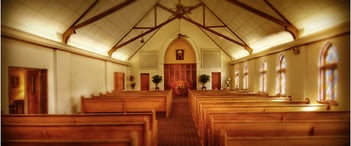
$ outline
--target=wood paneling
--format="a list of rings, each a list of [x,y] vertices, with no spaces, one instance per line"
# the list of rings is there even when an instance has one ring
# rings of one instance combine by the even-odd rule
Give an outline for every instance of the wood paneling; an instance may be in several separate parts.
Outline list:
[[[164,64],[164,84],[165,90],[168,90],[173,89],[173,95],[176,96],[186,96],[187,94],[187,89],[196,89],[196,64]]]

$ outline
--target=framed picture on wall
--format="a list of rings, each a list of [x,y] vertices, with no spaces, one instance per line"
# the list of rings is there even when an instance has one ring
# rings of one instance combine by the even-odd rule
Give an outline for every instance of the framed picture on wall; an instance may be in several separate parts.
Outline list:
[[[182,49],[177,49],[176,52],[176,60],[184,60],[184,50]]]

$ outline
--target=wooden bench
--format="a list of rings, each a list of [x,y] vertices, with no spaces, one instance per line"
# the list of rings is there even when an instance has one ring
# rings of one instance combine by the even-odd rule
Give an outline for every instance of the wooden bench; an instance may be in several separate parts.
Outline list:
[[[212,107],[203,108],[201,114],[195,122],[196,125],[201,138],[205,140],[207,129],[206,125],[208,125],[211,114],[212,115],[224,113],[237,113],[242,112],[240,113],[247,112],[274,112],[295,111],[304,111],[305,108],[313,108],[314,111],[320,111],[322,110],[327,111],[327,105],[269,105],[251,106],[229,105],[226,107],[219,107],[221,106],[216,107],[216,105],[212,105],[214,106]]]
[[[188,99],[190,104],[189,105],[203,145],[219,145],[220,134],[219,130],[222,127],[218,127],[219,123],[226,123],[231,126],[226,127],[229,129],[223,129],[226,137],[222,136],[221,139],[227,139],[220,144],[227,142],[231,142],[230,139],[241,139],[237,137],[249,137],[246,135],[234,135],[230,128],[232,128],[243,123],[247,123],[255,121],[259,124],[263,125],[270,122],[283,123],[291,123],[290,127],[305,125],[312,121],[319,121],[324,124],[329,123],[325,120],[335,119],[335,122],[331,122],[331,127],[332,123],[343,122],[334,125],[340,125],[342,127],[332,127],[337,128],[331,131],[340,131],[336,137],[342,137],[341,141],[350,136],[345,134],[349,132],[349,111],[330,111],[331,109],[330,105],[320,104],[310,104],[309,98],[302,101],[291,100],[293,99],[290,97],[272,97],[264,95],[257,95],[249,93],[238,95],[238,93],[230,92],[209,92],[189,91]],[[251,126],[252,130],[253,131],[259,128],[247,124],[242,126],[239,133],[243,133],[244,127]],[[264,135],[264,138],[259,137],[251,137],[247,139],[266,139],[270,136]],[[309,129],[314,136],[315,129],[314,127],[304,128],[306,134],[306,129]],[[284,137],[303,137],[306,135],[287,135]],[[272,123],[272,127],[267,127],[267,130],[274,128]],[[273,137],[273,139],[280,139],[283,137]],[[321,137],[328,137],[324,135],[317,135]],[[258,132],[262,134],[263,132],[256,131],[252,133]],[[335,135],[327,135],[332,137]],[[297,119],[299,122],[295,123]]]
[[[215,98],[200,98],[196,99],[192,105],[191,112],[192,110],[193,117],[197,118],[201,113],[201,108],[206,107],[221,105],[243,105],[247,106],[252,105],[252,106],[261,105],[271,105],[284,104],[288,105],[293,104],[309,104],[311,100],[307,99],[303,100],[305,101],[296,101],[275,99],[259,98],[258,99],[252,98],[239,99],[237,98],[217,98],[213,97]]]
[[[349,144],[349,120],[302,120],[276,121],[272,120],[268,121],[258,121],[253,121],[214,121],[213,125],[214,133],[209,140],[210,145],[219,145],[224,143],[219,139],[223,139],[223,135],[225,136],[227,140],[223,140],[229,145],[238,144],[238,145],[248,143],[253,140],[251,144],[255,143],[255,139],[261,139],[262,144],[258,145],[267,145],[271,144],[286,145],[288,141],[283,141],[286,139],[297,139],[291,141],[297,145],[306,144],[305,141],[299,141],[298,137],[311,137],[319,136],[327,138],[328,136],[336,138],[336,144],[340,143],[345,144]],[[316,139],[315,142],[320,144],[320,139]],[[278,143],[277,139],[283,140]],[[225,129],[225,134],[222,133]],[[311,142],[315,139],[310,139]],[[336,137],[342,137],[340,139]],[[227,143],[232,142],[229,144]]]
[[[260,136],[252,137],[242,137],[234,136],[236,137],[227,136],[226,130],[222,129],[220,135],[221,133],[220,137],[219,146],[253,146],[257,145],[262,146],[278,146],[282,145],[287,146],[337,146],[346,146],[350,145],[350,141],[349,143],[350,137],[348,136],[333,136],[329,135],[317,136],[278,136],[280,137],[274,136],[270,136],[258,137]]]
[[[147,112],[151,109],[155,109],[157,113],[158,112],[164,112],[167,118],[171,112],[172,102],[172,90],[167,91],[120,91],[107,94],[102,94],[98,96],[92,96],[92,98],[86,98],[82,97],[82,107],[81,111],[84,113],[91,112],[121,112],[125,113],[130,112]],[[111,108],[100,104],[107,104],[110,106],[109,102],[113,102],[115,104]],[[98,99],[102,99],[102,101],[95,101]],[[90,103],[94,101],[96,103]]]
[[[75,144],[106,145],[116,144],[129,145],[132,143],[135,145],[157,145],[157,123],[155,114],[149,113],[145,113],[141,114],[108,114],[64,115],[2,115],[2,133],[8,135],[3,139],[10,143],[18,144],[28,143],[44,145],[46,143],[59,143],[71,145]],[[23,133],[29,134],[34,129],[32,136],[27,136]],[[24,129],[19,129],[18,127],[22,127]],[[86,132],[90,130],[91,132]],[[94,135],[99,135],[95,137]],[[105,136],[110,135],[112,136]]]

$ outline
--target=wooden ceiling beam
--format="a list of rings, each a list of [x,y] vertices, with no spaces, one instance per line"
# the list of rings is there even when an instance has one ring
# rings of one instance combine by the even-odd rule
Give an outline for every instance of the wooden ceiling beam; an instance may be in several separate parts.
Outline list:
[[[88,9],[84,11],[84,12],[70,27],[63,33],[62,38],[62,42],[65,44],[67,44],[67,42],[71,34],[75,33],[75,31],[74,26],[89,12],[99,1],[100,0],[95,0],[88,8]]]
[[[234,58],[222,48],[211,36],[202,29],[199,27],[199,28],[210,40],[216,44],[216,46],[220,48],[225,54],[231,58]]]
[[[228,28],[231,33],[242,42],[243,45],[244,43],[244,46],[243,46],[245,50],[246,50],[250,53],[248,54],[252,54],[253,50],[240,36],[233,31],[230,27],[226,25],[224,21],[223,21],[210,9],[204,4],[204,7],[208,9],[210,13],[212,13],[217,19],[218,20],[227,28]]]
[[[161,27],[176,19],[178,17],[176,16],[175,16],[171,18],[157,26],[145,32],[140,34],[140,35],[134,37],[120,44],[117,44],[108,51],[108,55],[111,56],[112,56],[113,52],[114,52],[118,49],[132,42],[140,37],[144,36],[144,35],[148,34],[153,31],[160,28]]]
[[[161,29],[157,29],[156,32],[155,32],[146,40],[145,41],[132,55],[127,59],[129,60],[134,56],[135,56],[137,52],[139,52],[146,43]]]
[[[141,19],[138,20],[138,22],[136,22],[132,28],[125,34],[124,35],[122,38],[115,43],[114,47],[113,47],[108,51],[108,55],[111,56],[116,50],[120,48],[119,46],[119,48],[115,48],[116,45],[117,47],[119,43],[134,29],[154,29],[156,27],[157,23],[157,19],[156,15],[157,16],[156,10],[157,2],[153,7],[146,12]],[[152,10],[154,10],[154,16],[155,14],[154,20],[155,18],[155,23],[153,27],[137,27],[137,26],[147,15],[151,13]],[[128,43],[133,42],[131,41],[127,41]],[[145,35],[140,36],[139,34],[140,38],[141,37]]]
[[[103,12],[88,19],[80,23],[73,26],[72,26],[65,31],[63,35],[63,43],[67,44],[68,39],[70,36],[70,35],[74,33],[76,29],[83,27],[101,19],[102,18],[107,16],[123,8],[136,1],[137,0],[125,0],[125,1]]]
[[[164,6],[159,4],[158,6],[163,9],[169,12],[174,14],[175,15],[179,18],[181,18],[197,26],[214,34],[220,37],[232,42],[241,46],[246,50],[250,53],[248,54],[252,54],[252,50],[247,44],[243,43],[240,42],[226,36],[205,26],[202,24],[196,22],[191,19],[184,16],[185,13],[179,14],[178,14],[174,11]],[[193,9],[199,6],[205,6],[203,5],[205,4],[201,3],[197,5],[196,6],[196,7],[193,7]]]
[[[275,11],[275,13],[279,15],[288,25],[289,26],[285,27],[285,30],[291,33],[294,39],[297,39],[298,35],[298,29],[284,16],[267,0],[264,0],[265,3],[274,11]]]
[[[290,23],[283,21],[272,16],[263,12],[248,5],[237,0],[226,0],[233,4],[237,6],[255,14],[256,15],[260,16],[277,24],[284,27],[286,31],[290,32],[295,40],[298,36],[298,32],[297,28]]]

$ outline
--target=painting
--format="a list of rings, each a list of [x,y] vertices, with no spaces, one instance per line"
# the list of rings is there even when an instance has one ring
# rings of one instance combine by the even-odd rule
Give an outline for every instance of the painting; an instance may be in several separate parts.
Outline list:
[[[184,60],[184,50],[183,49],[180,49],[176,50],[176,60]]]

